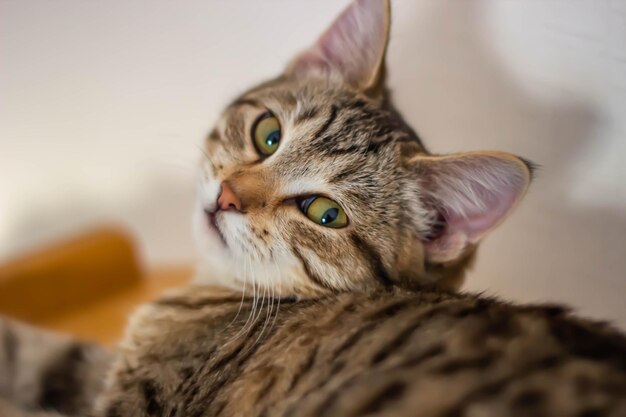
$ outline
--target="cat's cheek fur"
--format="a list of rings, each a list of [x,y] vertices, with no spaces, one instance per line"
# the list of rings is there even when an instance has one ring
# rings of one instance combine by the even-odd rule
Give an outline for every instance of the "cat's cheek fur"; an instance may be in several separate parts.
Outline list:
[[[263,257],[263,255],[251,236],[247,216],[240,213],[226,211],[228,212],[220,212],[217,221],[219,227],[223,236],[226,241],[230,251],[234,253],[235,257],[241,260],[249,262]]]
[[[228,288],[249,293],[280,295],[297,295],[305,298],[319,293],[320,288],[311,285],[301,264],[291,252],[291,248],[280,237],[266,230],[259,216],[247,217],[237,213],[221,213],[219,221],[220,229],[230,247],[226,248],[220,238],[209,228],[202,206],[198,200],[194,214],[193,227],[199,254],[199,262],[194,283],[206,285],[219,285]]]
[[[232,255],[224,245],[214,231],[210,230],[204,209],[200,201],[197,200],[192,219],[192,228],[197,250],[197,257],[198,261],[194,281],[199,284],[214,285],[222,285],[229,288],[239,289],[237,278],[237,271],[235,261]]]

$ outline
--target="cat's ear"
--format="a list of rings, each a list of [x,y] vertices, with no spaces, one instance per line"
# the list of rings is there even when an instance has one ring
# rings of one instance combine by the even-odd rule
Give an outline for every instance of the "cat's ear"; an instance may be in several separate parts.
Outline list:
[[[490,231],[494,229],[510,213],[525,194],[532,178],[533,164],[525,160],[510,154],[499,152],[472,152],[443,156],[420,155],[412,159],[411,166],[419,182],[421,198],[426,207],[439,217],[433,225],[430,235],[424,238],[424,250],[427,261],[438,263],[453,261],[465,253]]]
[[[337,77],[353,87],[361,91],[369,91],[378,89],[384,76],[384,59],[389,36],[390,18],[390,0],[354,0],[322,35],[314,45],[297,56],[288,66],[286,75],[298,78],[305,78],[310,76]]]

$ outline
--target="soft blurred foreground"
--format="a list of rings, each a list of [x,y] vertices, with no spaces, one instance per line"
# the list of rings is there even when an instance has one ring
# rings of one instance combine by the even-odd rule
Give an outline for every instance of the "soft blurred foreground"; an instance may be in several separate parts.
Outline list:
[[[137,242],[137,263],[147,271],[127,277],[162,280],[164,270],[189,275],[194,256],[190,222],[199,145],[223,106],[240,91],[279,72],[292,55],[313,41],[348,1],[320,0],[313,2],[239,0],[226,2],[216,0],[87,2],[79,0],[0,0],[0,264],[11,264],[42,247],[49,247],[111,223]],[[620,160],[626,153],[626,2],[619,0],[403,0],[393,0],[394,13],[389,56],[389,80],[397,105],[433,152],[489,149],[506,150],[531,159],[542,166],[535,183],[521,208],[484,243],[466,288],[521,301],[553,301],[571,304],[587,315],[613,320],[626,329],[626,167]],[[97,277],[84,277],[90,288],[97,288]],[[85,327],[93,316],[85,309]]]
[[[140,264],[136,249],[136,245],[131,236],[114,228],[98,228],[40,249],[0,266],[0,313],[39,326],[65,333],[69,333],[81,339],[107,344],[114,343],[120,339],[128,317],[138,305],[153,300],[170,288],[188,284],[192,272],[190,268],[178,267],[160,267],[147,269]]]

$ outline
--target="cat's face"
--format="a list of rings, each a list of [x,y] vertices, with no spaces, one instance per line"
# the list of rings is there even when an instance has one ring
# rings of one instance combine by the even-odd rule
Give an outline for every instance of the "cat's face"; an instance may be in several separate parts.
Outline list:
[[[210,239],[220,260],[230,258],[247,270],[234,279],[266,279],[258,275],[269,275],[285,288],[295,285],[299,290],[316,291],[330,288],[345,289],[367,284],[372,279],[391,280],[395,273],[399,228],[406,227],[407,216],[419,220],[415,232],[423,236],[432,220],[415,199],[404,192],[410,180],[402,164],[399,142],[411,142],[419,149],[413,134],[402,126],[396,116],[383,108],[381,101],[322,82],[285,79],[276,81],[242,96],[227,109],[206,142],[204,202],[197,209],[210,212],[197,214],[206,240]],[[221,185],[225,181],[236,196],[237,207],[216,212]]]
[[[381,0],[360,0],[351,5],[313,47],[295,59],[284,75],[244,94],[226,109],[206,141],[194,226],[203,265],[198,279],[241,288],[251,286],[282,295],[312,296],[327,291],[362,289],[378,285],[433,283],[450,284],[450,278],[459,277],[478,240],[508,214],[528,186],[529,172],[527,164],[511,155],[499,153],[479,153],[441,157],[429,156],[414,133],[388,104],[382,84],[382,69],[388,30],[388,2]]]

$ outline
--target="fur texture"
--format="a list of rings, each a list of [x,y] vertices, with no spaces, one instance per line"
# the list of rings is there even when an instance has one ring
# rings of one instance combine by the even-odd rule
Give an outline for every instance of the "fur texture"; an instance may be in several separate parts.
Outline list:
[[[400,285],[407,288],[434,283],[447,288],[457,287],[480,239],[502,221],[518,203],[530,184],[532,166],[516,156],[502,152],[484,152],[437,156],[429,154],[418,137],[394,108],[384,84],[384,57],[389,35],[390,7],[388,0],[359,0],[350,5],[312,47],[299,54],[288,66],[284,74],[241,95],[228,107],[207,139],[194,224],[203,262],[198,283],[216,283],[243,291],[270,292],[274,295],[308,298],[331,292],[369,289],[378,286]],[[350,224],[344,229],[325,228],[309,220],[293,203],[295,198],[317,194],[335,200],[346,212]],[[265,158],[255,150],[252,132],[256,120],[269,111],[281,125],[281,143],[275,153]],[[223,183],[237,195],[242,205],[241,211],[215,210]],[[208,222],[206,213],[212,213],[213,220]]]
[[[382,416],[491,416],[495,417],[546,416],[626,416],[626,338],[604,324],[575,318],[565,309],[554,305],[515,306],[488,298],[424,288],[418,292],[396,289],[344,293],[303,301],[282,298],[272,305],[255,306],[256,300],[223,289],[201,286],[187,288],[140,308],[134,316],[108,373],[108,381],[90,415],[95,417],[148,416],[263,416],[267,417]],[[54,408],[70,415],[83,415],[85,399],[94,402],[94,387],[100,390],[105,368],[93,361],[90,374],[100,374],[101,380],[85,378],[75,383],[86,363],[73,354],[79,345],[69,342],[56,355],[62,360],[42,362],[41,374],[58,376],[39,379],[32,392],[56,392]],[[21,403],[22,408],[0,408],[6,417],[58,417],[52,410],[48,414],[23,410],[53,407],[43,396],[34,396],[31,403]],[[0,361],[0,374],[12,364]]]
[[[579,319],[556,306],[517,306],[471,294],[455,293],[481,239],[511,213],[526,192],[532,176],[532,163],[504,152],[476,152],[439,156],[430,153],[392,105],[384,84],[384,57],[390,21],[388,0],[355,0],[313,46],[296,57],[281,76],[245,92],[229,106],[205,142],[195,223],[201,261],[196,284],[139,309],[130,321],[123,341],[114,353],[4,321],[0,322],[0,415],[7,417],[49,417],[63,415],[102,417],[207,417],[211,416],[308,417],[390,416],[455,417],[626,416],[626,338],[605,324]],[[307,216],[298,201],[312,195],[330,199],[347,214],[343,228],[326,227]],[[269,114],[280,127],[279,143],[272,154],[261,154],[254,145],[254,125]]]

